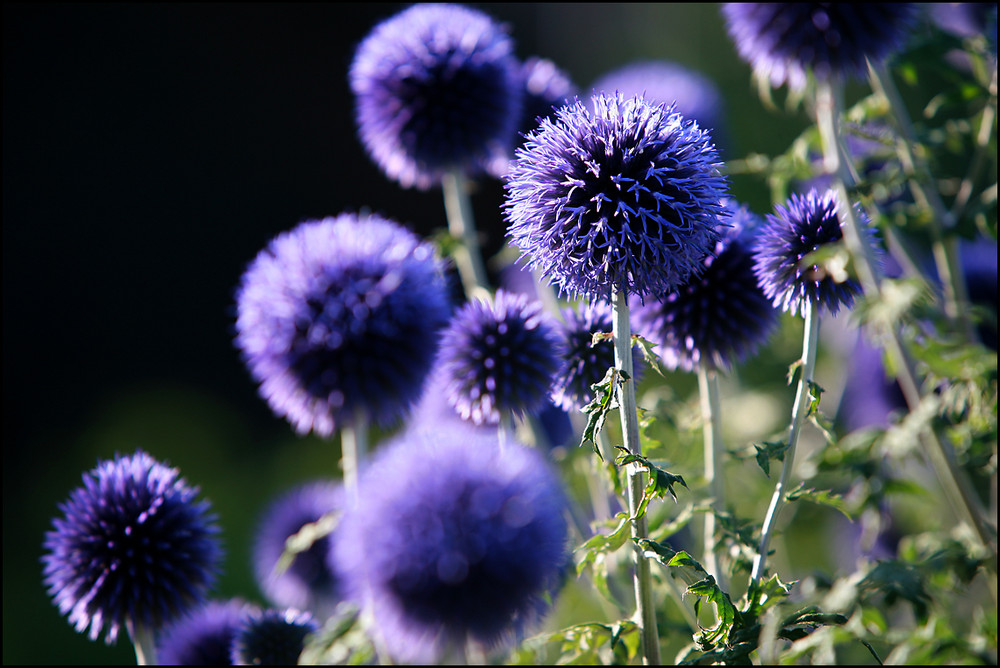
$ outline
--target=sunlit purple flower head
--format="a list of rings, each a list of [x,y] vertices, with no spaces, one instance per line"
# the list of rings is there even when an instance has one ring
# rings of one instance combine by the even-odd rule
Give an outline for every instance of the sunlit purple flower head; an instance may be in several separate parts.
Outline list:
[[[658,345],[656,349],[667,368],[693,371],[703,360],[710,368],[725,369],[743,359],[765,341],[777,324],[777,312],[758,285],[754,270],[753,250],[754,238],[761,220],[744,206],[738,206],[730,200],[726,206],[734,213],[729,220],[732,226],[710,255],[704,261],[706,270],[675,291],[646,300],[645,304],[636,304],[632,311],[638,333]]]
[[[246,604],[237,598],[226,601],[211,601],[170,625],[160,636],[158,642],[157,657],[160,665],[231,665],[231,647],[242,622],[243,611]]]
[[[303,612],[291,608],[283,610],[271,609],[266,610],[248,609],[244,611],[243,620],[233,641],[231,656],[233,665],[295,665],[305,645],[307,637],[319,629],[319,625],[308,612]]]
[[[811,72],[821,79],[849,76],[864,77],[867,71],[867,60],[882,61],[901,47],[917,17],[917,5],[909,3],[724,3],[722,9],[728,31],[741,57],[751,65],[757,74],[768,79],[774,88],[787,82],[793,89],[800,89],[805,85],[807,74]]]
[[[722,231],[720,199],[727,192],[727,180],[719,173],[719,157],[707,133],[669,107],[653,104],[642,98],[597,95],[590,106],[577,101],[558,108],[554,120],[545,119],[517,151],[506,181],[505,215],[509,223],[508,238],[529,258],[528,264],[569,294],[609,300],[613,291],[640,295],[672,289],[698,270]]]
[[[821,194],[816,190],[811,190],[804,195],[792,194],[786,205],[776,205],[774,215],[769,214],[757,237],[757,244],[754,254],[754,272],[763,291],[776,307],[788,312],[805,314],[805,303],[809,302],[816,308],[825,307],[834,315],[842,305],[850,308],[861,289],[856,280],[849,278],[839,282],[836,277],[814,265],[804,266],[802,262],[806,256],[826,245],[840,242],[843,236],[838,214],[838,203],[835,190],[828,190]],[[880,263],[883,253],[877,242],[876,231],[859,207],[855,207],[855,215],[863,227],[864,239]]]
[[[613,313],[610,304],[599,302],[581,302],[578,306],[569,306],[562,310],[563,321],[560,325],[560,332],[564,342],[563,354],[564,364],[557,378],[551,394],[554,404],[567,411],[578,411],[593,400],[592,385],[602,380],[610,367],[614,366],[614,343],[609,339],[591,345],[595,333],[613,333]],[[639,350],[633,348],[633,378],[638,379],[641,368]]]
[[[79,633],[88,628],[90,640],[96,640],[106,625],[106,643],[114,643],[123,625],[130,623],[146,628],[160,628],[200,602],[215,578],[221,557],[215,521],[207,502],[197,500],[198,488],[189,486],[176,469],[160,463],[141,450],[130,456],[116,455],[113,460],[104,460],[83,476],[83,482],[59,508],[64,515],[53,520],[53,529],[45,535],[44,580],[53,601]]]
[[[706,76],[678,63],[660,60],[650,60],[631,63],[605,74],[592,84],[591,88],[596,92],[610,94],[618,92],[627,97],[639,95],[652,102],[667,105],[673,104],[677,113],[686,118],[696,121],[699,126],[710,133],[718,149],[722,150],[729,145],[724,98],[715,83]]]
[[[286,417],[301,435],[311,431],[327,437],[343,422],[351,423],[360,412],[378,423],[388,424],[400,418],[419,396],[422,383],[435,355],[440,328],[448,321],[450,306],[441,264],[435,257],[433,247],[393,221],[375,216],[342,215],[304,223],[272,240],[248,267],[237,294],[236,343],[254,379],[260,383],[260,392],[277,415]]]
[[[567,556],[567,528],[564,515],[566,501],[557,477],[539,452],[509,441],[501,447],[497,435],[466,429],[444,429],[437,433],[411,433],[381,448],[359,481],[359,502],[344,514],[331,560],[343,573],[342,580],[359,607],[370,606],[374,627],[395,661],[433,664],[446,649],[473,640],[491,648],[516,639],[547,611],[546,594],[555,594]]]
[[[526,135],[538,126],[540,118],[553,117],[555,108],[563,104],[577,93],[576,87],[567,74],[553,62],[547,59],[532,56],[521,64],[520,72],[524,93],[524,102],[521,122],[518,129],[521,135]]]
[[[358,47],[349,71],[350,86],[355,96],[356,120],[364,147],[388,177],[404,186],[425,189],[440,183],[444,174],[455,168],[471,174],[485,170],[493,174],[503,174],[514,141],[522,109],[522,86],[512,41],[490,17],[477,10],[456,4],[416,4],[377,25]]]
[[[560,364],[560,342],[555,323],[544,311],[540,302],[499,289],[491,302],[479,299],[469,302],[456,313],[441,338],[441,366],[445,375],[448,400],[462,418],[477,424],[497,424],[503,416],[533,414],[543,405]]]
[[[331,548],[332,534],[315,541],[310,548],[297,554],[287,569],[280,573],[274,571],[284,552],[287,539],[301,530],[304,525],[315,522],[341,508],[343,491],[340,485],[333,481],[318,481],[295,487],[269,504],[259,523],[253,549],[254,572],[261,589],[271,602],[279,606],[308,610],[318,614],[331,612],[339,598],[337,578],[327,565],[326,555]]]

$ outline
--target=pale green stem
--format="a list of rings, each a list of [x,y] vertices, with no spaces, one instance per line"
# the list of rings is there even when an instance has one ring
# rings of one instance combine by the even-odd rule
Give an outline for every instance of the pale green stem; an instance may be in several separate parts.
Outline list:
[[[360,413],[355,416],[355,420],[350,424],[343,426],[341,430],[342,466],[345,487],[350,495],[357,501],[358,477],[360,465],[367,453],[368,445],[368,430],[367,419]]]
[[[971,198],[974,187],[984,167],[990,141],[996,121],[997,70],[994,66],[991,83],[988,88],[991,96],[990,102],[983,110],[976,139],[976,150],[970,163],[968,171],[959,188],[951,210],[952,219],[958,221],[964,213],[964,210]]]
[[[126,627],[135,650],[137,665],[156,665],[158,662],[156,647],[153,629],[145,625],[137,625],[130,619],[126,621]]]
[[[833,176],[838,199],[838,209],[846,245],[851,255],[865,294],[870,298],[877,299],[881,296],[880,284],[876,275],[870,249],[862,240],[860,225],[855,216],[846,189],[850,177],[840,157],[837,125],[836,120],[841,112],[840,101],[828,82],[818,84],[816,106],[817,120],[824,151],[824,161],[827,171]],[[985,524],[983,507],[964,471],[957,465],[952,447],[932,429],[925,429],[920,433],[928,446],[922,449],[927,455],[944,493],[955,512],[973,528],[981,545],[991,556],[991,569],[996,572],[996,546],[991,541],[989,528]],[[915,411],[921,405],[922,399],[914,364],[905,350],[895,328],[889,326],[884,333],[887,350],[895,363],[896,377],[910,412]]]
[[[454,252],[454,259],[468,299],[479,297],[488,297],[491,293],[487,273],[482,258],[478,234],[475,226],[467,180],[459,170],[452,170],[445,175],[442,182],[445,208],[450,233],[460,241]]]
[[[711,512],[705,514],[703,565],[708,573],[712,574],[721,588],[726,591],[728,587],[727,581],[718,563],[715,551],[716,513],[725,510],[725,493],[722,463],[724,450],[721,427],[721,415],[717,372],[702,360],[698,366],[698,378],[704,437],[704,474],[712,497]]]
[[[613,337],[615,348],[615,364],[620,373],[624,372],[631,376],[628,380],[619,379],[618,399],[623,438],[629,452],[641,455],[641,451],[634,381],[631,377],[633,371],[631,331],[627,295],[616,289],[612,295],[612,306],[614,314]],[[635,564],[634,585],[637,610],[636,614],[642,637],[643,663],[649,665],[660,665],[660,647],[652,593],[650,564],[636,544],[634,548],[634,560]],[[635,518],[644,493],[644,477],[642,467],[635,463],[627,465],[629,513]],[[634,542],[648,537],[646,514],[633,520],[631,533]]]
[[[770,542],[775,530],[779,514],[786,500],[786,494],[791,482],[797,442],[809,407],[809,384],[813,378],[819,327],[819,305],[807,300],[804,303],[804,317],[803,348],[801,360],[802,364],[793,407],[787,448],[784,452],[781,475],[773,493],[764,521],[759,549],[753,565],[751,579],[754,584],[758,583],[763,575]]]

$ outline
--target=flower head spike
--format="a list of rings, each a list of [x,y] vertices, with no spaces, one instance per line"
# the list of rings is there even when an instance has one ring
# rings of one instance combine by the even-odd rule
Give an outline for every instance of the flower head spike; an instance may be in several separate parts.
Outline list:
[[[399,419],[417,398],[436,351],[439,331],[448,321],[450,306],[441,264],[434,256],[433,247],[396,223],[378,216],[343,215],[304,223],[277,237],[257,256],[244,275],[237,296],[236,343],[263,396],[276,414],[287,417],[299,433],[313,432],[328,437],[342,420],[349,423],[361,412],[380,424]]]
[[[544,312],[540,302],[499,289],[491,304],[481,299],[470,302],[456,313],[441,339],[441,368],[446,377],[448,399],[463,419],[470,420],[475,424],[498,424],[502,416],[532,414],[543,405],[560,364],[560,342],[555,324]]]
[[[596,95],[590,108],[578,101],[559,107],[554,120],[545,119],[518,150],[505,184],[507,196],[504,208],[510,241],[529,257],[529,265],[558,285],[561,292],[609,300],[613,290],[638,295],[670,290],[700,269],[702,259],[713,248],[724,226],[718,218],[724,213],[718,202],[726,193],[727,183],[719,171],[719,158],[708,134],[673,110],[638,98]]]
[[[849,76],[866,76],[868,60],[882,61],[901,47],[917,17],[917,5],[910,3],[724,3],[722,10],[728,31],[740,56],[752,66],[755,73],[768,79],[774,88],[787,82],[794,89],[803,89],[809,72],[822,79]]]
[[[187,484],[176,469],[161,464],[141,450],[132,455],[99,462],[97,467],[83,476],[83,482],[60,507],[63,516],[53,520],[53,528],[45,536],[44,580],[55,603],[79,633],[88,629],[92,641],[107,627],[106,642],[114,643],[123,625],[130,624],[150,629],[159,628],[199,603],[215,578],[221,556],[216,527],[207,502],[197,500],[198,489]]]
[[[677,63],[659,60],[635,62],[605,74],[592,84],[593,91],[611,94],[617,91],[627,97],[641,95],[651,102],[667,105],[673,104],[677,113],[696,122],[700,127],[709,131],[717,147],[721,150],[728,145],[727,122],[724,113],[724,99],[717,85],[708,77]]]
[[[821,194],[814,189],[802,196],[793,193],[785,206],[777,205],[774,216],[769,214],[758,236],[754,259],[754,272],[763,291],[776,307],[784,311],[805,313],[805,302],[810,302],[816,307],[825,307],[834,315],[842,305],[850,308],[861,289],[857,281],[823,269],[816,265],[804,265],[803,260],[809,255],[825,246],[841,242],[843,236],[838,214],[838,203],[835,191],[829,190]],[[879,260],[883,254],[877,242],[875,228],[867,224],[867,219],[862,211],[856,207],[855,214],[864,226],[866,241]]]
[[[434,664],[448,648],[461,647],[470,639],[491,648],[520,636],[538,621],[547,608],[546,594],[556,594],[567,558],[567,528],[564,517],[566,502],[557,477],[538,452],[510,441],[501,449],[497,434],[460,428],[407,434],[380,450],[359,481],[359,498],[365,500],[346,510],[331,560],[343,571],[342,579],[361,608],[370,607],[374,625],[395,661]]]
[[[522,84],[511,40],[491,18],[479,11],[456,4],[417,4],[378,24],[358,47],[349,74],[360,137],[370,155],[388,177],[407,187],[427,188],[439,184],[446,172],[457,168],[472,174],[483,170],[496,175],[505,171],[522,111]]]
[[[520,134],[526,135],[539,125],[539,118],[552,117],[555,109],[576,94],[576,87],[566,74],[552,61],[537,57],[528,58],[521,66],[520,73],[524,88],[524,102],[521,122],[519,128]]]
[[[777,313],[757,283],[754,273],[753,245],[759,219],[744,206],[739,208],[733,203],[727,203],[733,214],[730,221],[733,226],[706,259],[704,272],[673,292],[649,300],[633,309],[637,332],[657,344],[657,351],[668,368],[693,371],[703,359],[712,368],[724,369],[748,355],[765,340],[777,324]]]
[[[242,622],[245,603],[237,599],[226,601],[212,601],[175,622],[166,629],[159,638],[157,654],[160,665],[229,665],[231,661],[231,647]]]
[[[270,609],[262,611],[254,609],[245,612],[243,621],[234,638],[231,657],[233,665],[296,665],[304,647],[307,637],[319,629],[319,625],[309,613],[290,608],[285,610]]]
[[[607,302],[591,302],[575,307],[567,307],[562,310],[563,320],[560,330],[564,343],[564,366],[558,375],[552,391],[552,399],[555,405],[567,411],[578,411],[593,400],[592,385],[601,381],[610,367],[614,366],[614,344],[609,338],[592,345],[594,333],[611,334],[613,329],[613,311]],[[633,376],[637,381],[641,368],[639,361],[641,357],[637,348],[633,348]]]
[[[326,554],[331,548],[332,535],[327,535],[315,541],[307,550],[298,553],[285,571],[276,574],[275,569],[285,551],[287,539],[297,533],[307,524],[317,522],[329,514],[340,510],[343,492],[339,484],[332,481],[318,481],[297,487],[279,497],[268,506],[259,524],[253,550],[255,574],[261,589],[272,602],[280,606],[309,610],[318,614],[330,612],[339,599],[336,575],[327,567]]]

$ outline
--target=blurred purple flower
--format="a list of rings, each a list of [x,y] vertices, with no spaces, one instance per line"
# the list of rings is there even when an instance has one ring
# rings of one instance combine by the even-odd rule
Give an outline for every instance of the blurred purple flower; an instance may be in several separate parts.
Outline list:
[[[520,75],[524,91],[524,103],[519,131],[519,135],[527,135],[538,126],[541,118],[554,116],[554,110],[576,94],[577,89],[566,73],[550,60],[532,56],[521,64]]]
[[[281,610],[276,609],[260,610],[252,608],[244,610],[243,620],[233,640],[231,656],[233,665],[296,665],[304,647],[307,637],[319,629],[319,625],[309,613],[296,610],[292,608]]]
[[[163,631],[158,642],[157,658],[161,665],[232,665],[231,648],[242,620],[245,603],[237,598],[226,601],[211,601],[178,620]]]

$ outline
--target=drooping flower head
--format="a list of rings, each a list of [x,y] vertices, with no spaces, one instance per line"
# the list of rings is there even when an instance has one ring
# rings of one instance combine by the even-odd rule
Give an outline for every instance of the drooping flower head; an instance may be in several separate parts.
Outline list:
[[[555,594],[567,556],[567,528],[564,515],[566,501],[556,476],[539,452],[509,441],[501,448],[497,434],[460,428],[409,434],[381,448],[359,481],[359,503],[345,511],[331,560],[358,606],[371,609],[375,629],[395,661],[435,663],[449,647],[462,647],[468,639],[492,648],[520,636],[546,612],[546,594]]]
[[[591,88],[596,92],[611,94],[618,92],[627,97],[639,95],[652,102],[667,105],[673,104],[677,113],[686,118],[696,121],[699,126],[710,133],[717,148],[721,151],[729,145],[724,99],[717,85],[706,76],[678,63],[661,60],[636,61],[605,74],[592,84]]]
[[[277,415],[286,417],[301,435],[311,431],[328,437],[341,422],[351,423],[359,413],[383,425],[399,419],[417,398],[436,351],[439,330],[448,320],[450,306],[441,264],[435,257],[433,247],[391,220],[374,216],[345,215],[306,222],[272,240],[248,267],[237,294],[236,343],[263,396]]]
[[[539,118],[553,117],[555,108],[563,104],[576,94],[576,87],[567,74],[550,60],[538,57],[532,57],[521,63],[520,74],[524,90],[524,101],[521,122],[518,127],[519,135],[528,135],[539,123]]]
[[[722,230],[720,198],[726,194],[727,182],[720,173],[718,154],[707,133],[669,107],[652,104],[644,99],[602,94],[594,97],[592,107],[576,101],[558,109],[554,120],[544,120],[517,151],[506,182],[505,216],[510,224],[507,237],[529,257],[528,264],[569,294],[609,300],[613,290],[640,295],[672,289],[700,269],[702,259],[712,249]]]
[[[704,360],[711,368],[726,369],[739,360],[743,359],[765,340],[777,324],[777,312],[758,284],[754,271],[753,248],[755,235],[762,221],[747,208],[728,201],[727,206],[733,213],[730,219],[732,226],[710,255],[704,260],[705,270],[675,291],[655,296],[644,304],[636,304],[633,310],[637,333],[657,344],[656,350],[668,368],[692,371]]]
[[[834,315],[842,305],[850,308],[861,289],[857,281],[822,269],[815,264],[806,265],[803,258],[826,245],[840,242],[843,236],[838,214],[838,203],[835,191],[829,190],[821,194],[814,188],[804,195],[792,194],[786,205],[776,205],[774,215],[769,214],[757,237],[757,246],[754,252],[754,272],[764,293],[776,307],[788,312],[805,314],[805,303],[810,302],[814,308],[825,307]],[[877,243],[875,231],[860,208],[855,207],[855,214],[863,227],[864,238],[879,261],[883,253]]]
[[[331,612],[339,598],[336,576],[327,566],[326,555],[331,548],[332,534],[319,538],[306,550],[297,554],[287,569],[280,573],[275,570],[286,548],[286,540],[300,531],[307,524],[316,522],[341,508],[343,491],[338,483],[331,481],[318,481],[299,486],[282,495],[270,504],[263,514],[257,530],[253,550],[254,572],[261,590],[275,605],[312,611],[318,614]]]
[[[231,657],[233,665],[296,665],[304,647],[307,637],[319,629],[319,625],[309,613],[290,608],[285,610],[271,609],[265,610],[249,609],[244,611],[243,619],[233,641]]]
[[[211,601],[170,625],[160,636],[158,643],[157,657],[160,665],[231,665],[231,656],[232,644],[241,625],[244,609],[247,604],[237,598],[226,601]]]
[[[544,403],[560,363],[560,342],[555,323],[546,315],[540,302],[499,289],[491,302],[480,299],[469,302],[455,314],[441,338],[441,367],[445,375],[448,400],[462,418],[477,424],[497,424],[503,416],[533,414]]]
[[[439,183],[448,170],[502,174],[515,139],[522,108],[522,86],[512,42],[499,26],[484,13],[457,4],[417,4],[378,24],[358,47],[348,75],[354,96],[357,126],[367,151],[388,177],[407,187],[428,188]]]
[[[130,623],[142,628],[159,628],[201,602],[216,575],[221,556],[214,519],[207,502],[197,500],[198,488],[189,486],[176,469],[167,467],[141,450],[130,456],[116,455],[113,460],[104,460],[83,476],[83,483],[59,507],[64,516],[53,519],[53,529],[44,536],[44,582],[59,609],[79,633],[89,628],[89,638],[94,641],[107,626],[106,643],[114,643],[123,625]]]
[[[556,379],[551,396],[555,405],[567,411],[578,411],[594,400],[592,386],[602,380],[610,367],[615,366],[614,345],[611,339],[602,340],[591,346],[594,334],[599,333],[611,334],[613,329],[613,312],[609,303],[599,302],[584,302],[577,306],[569,306],[562,310],[563,321],[560,326],[560,332],[564,342],[563,355],[564,364]],[[633,378],[637,380],[641,370],[639,348],[633,348]]]
[[[909,3],[724,3],[722,9],[728,32],[742,58],[750,64],[758,75],[767,79],[774,88],[787,82],[795,90],[805,86],[807,74],[811,72],[821,79],[852,76],[864,77],[867,71],[867,60],[877,62],[885,59],[901,47],[917,16],[917,5]]]

